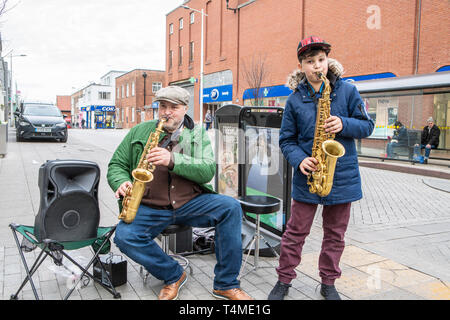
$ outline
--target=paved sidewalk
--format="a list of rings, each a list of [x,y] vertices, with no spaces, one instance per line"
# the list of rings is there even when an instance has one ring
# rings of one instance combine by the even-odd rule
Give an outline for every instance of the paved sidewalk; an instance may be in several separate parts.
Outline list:
[[[343,299],[357,300],[388,299],[426,300],[437,299],[450,300],[450,195],[449,191],[450,180],[366,167],[361,167],[364,199],[353,204],[351,219],[346,238],[346,247],[341,261],[342,277],[336,281],[336,286]],[[116,201],[106,182],[106,172],[107,164],[118,141],[126,134],[125,130],[107,130],[101,131],[72,129],[69,133],[69,143],[35,142],[15,143],[14,130],[10,130],[7,156],[0,160],[0,266],[0,287],[1,299],[8,299],[16,290],[25,276],[25,271],[8,225],[12,222],[33,225],[34,217],[39,208],[38,171],[40,165],[48,159],[85,159],[97,162],[102,170],[99,194],[102,226],[117,224]],[[319,289],[320,280],[317,268],[322,236],[321,213],[318,212],[310,234],[305,243],[302,261],[297,270],[298,277],[294,279],[287,300],[321,300]],[[213,300],[212,290],[215,255],[189,255],[193,271],[180,293],[179,300]],[[61,268],[57,268],[51,260],[47,260],[34,277],[41,299],[60,299],[68,291],[67,286],[72,280]],[[162,286],[160,281],[152,277],[144,284],[139,266],[128,259],[127,284],[116,288],[121,294],[123,300],[155,300]],[[242,288],[256,299],[265,300],[277,279],[275,268],[278,263],[276,258],[260,257],[260,265],[266,267],[250,273],[241,280]],[[70,299],[94,300],[98,299],[105,300],[113,299],[109,293],[91,281],[88,285],[75,291]],[[82,262],[91,256],[90,249],[71,251],[72,256]],[[20,295],[19,299],[35,299],[28,283]],[[39,249],[25,254],[28,262],[37,256]],[[449,169],[442,167],[433,168],[449,174]],[[100,146],[93,144],[97,138],[104,143]],[[122,254],[113,244],[112,253]]]

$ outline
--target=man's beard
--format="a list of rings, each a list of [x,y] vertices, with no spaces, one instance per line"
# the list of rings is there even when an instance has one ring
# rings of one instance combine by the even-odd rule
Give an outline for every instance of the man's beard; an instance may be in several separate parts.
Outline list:
[[[183,121],[184,120],[178,121],[180,122],[175,122],[175,120],[171,118],[169,118],[164,125],[164,129],[169,132],[173,132],[178,129]]]

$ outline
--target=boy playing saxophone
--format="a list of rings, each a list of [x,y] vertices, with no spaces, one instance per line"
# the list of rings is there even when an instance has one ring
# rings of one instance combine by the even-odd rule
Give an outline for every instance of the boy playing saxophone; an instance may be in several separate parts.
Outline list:
[[[323,230],[324,234],[319,259],[319,274],[321,278],[321,294],[328,300],[341,300],[333,283],[341,274],[339,263],[345,245],[344,238],[350,216],[351,202],[362,199],[361,180],[358,165],[357,153],[354,140],[367,137],[373,132],[374,124],[368,115],[362,100],[355,86],[340,79],[343,72],[342,66],[335,60],[327,58],[332,46],[320,38],[311,36],[301,41],[297,47],[298,69],[290,76],[288,84],[293,91],[286,102],[280,134],[279,143],[282,153],[294,169],[291,215],[282,238],[279,265],[276,269],[278,276],[278,281],[268,296],[269,300],[282,300],[287,293],[292,281],[296,276],[295,268],[300,264],[303,245],[312,225],[318,204],[323,205]],[[328,195],[322,197],[309,191],[307,180],[310,173],[316,171],[321,164],[312,156],[312,151],[315,132],[317,102],[322,95],[325,85],[317,73],[325,74],[331,86],[331,102],[330,117],[324,120],[325,133],[335,134],[335,138],[345,149],[345,154],[337,160],[334,177],[333,187]]]

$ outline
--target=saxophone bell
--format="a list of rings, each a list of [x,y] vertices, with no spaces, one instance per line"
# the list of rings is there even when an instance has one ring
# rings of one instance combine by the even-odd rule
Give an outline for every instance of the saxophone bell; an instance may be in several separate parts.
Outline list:
[[[133,170],[132,175],[135,180],[143,183],[147,183],[153,180],[153,174],[149,170],[141,168],[137,168]]]

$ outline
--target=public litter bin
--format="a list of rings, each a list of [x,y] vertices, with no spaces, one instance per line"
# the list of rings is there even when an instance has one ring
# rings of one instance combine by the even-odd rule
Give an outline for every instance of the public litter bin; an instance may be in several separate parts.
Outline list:
[[[7,123],[1,123],[0,126],[0,157],[4,157],[7,153],[7,138],[8,134],[7,127]]]

